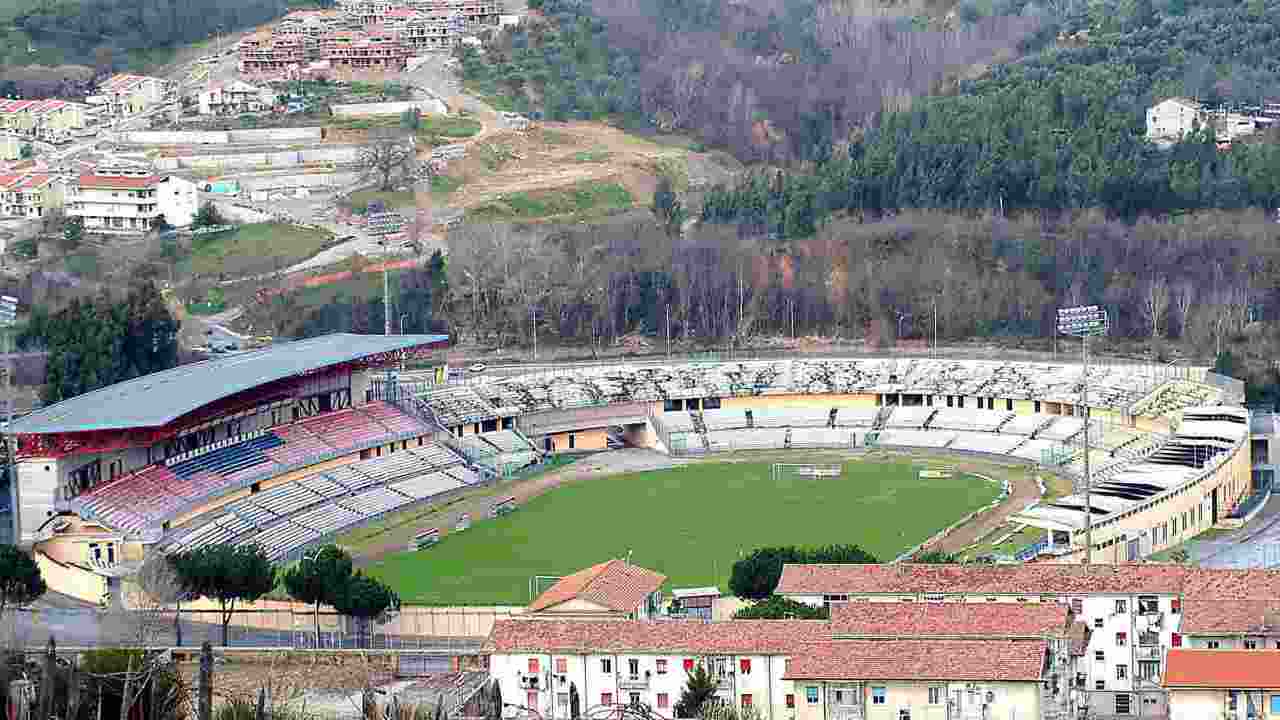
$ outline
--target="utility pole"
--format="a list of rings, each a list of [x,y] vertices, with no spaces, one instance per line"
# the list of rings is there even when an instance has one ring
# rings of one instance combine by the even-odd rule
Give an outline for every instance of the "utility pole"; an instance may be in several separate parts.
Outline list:
[[[537,344],[536,321],[536,306],[530,305],[530,318],[533,349],[533,360],[536,361],[537,357]]]
[[[667,302],[666,309],[666,324],[667,346],[667,360],[670,361],[671,357],[671,338],[670,315],[670,304]]]
[[[1085,527],[1085,553],[1083,562],[1086,566],[1091,563],[1092,549],[1092,524],[1090,496],[1091,491],[1090,446],[1090,414],[1088,402],[1089,365],[1088,345],[1090,337],[1105,335],[1109,327],[1109,319],[1105,309],[1099,306],[1080,306],[1059,309],[1057,315],[1058,333],[1080,337],[1082,341],[1082,372],[1079,404],[1084,417],[1084,426],[1082,439],[1084,452],[1084,472],[1083,483]]]
[[[12,327],[16,322],[16,314],[19,301],[16,297],[3,294],[0,298],[0,331],[4,332],[7,361],[5,370],[6,436],[7,453],[5,470],[10,486],[10,505],[13,509],[14,535],[15,542],[21,542],[19,492],[16,463],[17,436],[11,431],[14,411],[13,375],[16,367]]]
[[[932,303],[933,325],[933,342],[931,356],[936,358],[937,342],[938,344],[937,337],[938,319],[937,312],[937,297],[935,296]]]

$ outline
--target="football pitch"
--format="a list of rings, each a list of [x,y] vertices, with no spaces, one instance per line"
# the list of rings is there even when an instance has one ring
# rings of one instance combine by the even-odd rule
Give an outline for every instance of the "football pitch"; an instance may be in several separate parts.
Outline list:
[[[769,463],[721,462],[598,478],[563,485],[540,495],[504,518],[478,520],[465,532],[447,535],[433,548],[389,554],[365,569],[394,586],[405,603],[477,605],[527,604],[531,575],[564,575],[610,558],[631,556],[634,563],[667,574],[669,588],[716,585],[725,590],[731,565],[743,553],[768,545],[858,544],[886,562],[1000,495],[999,485],[959,471],[947,478],[920,478],[920,470],[946,464],[903,460],[845,462],[842,478],[787,478],[773,483]],[[790,462],[819,461],[797,457]]]

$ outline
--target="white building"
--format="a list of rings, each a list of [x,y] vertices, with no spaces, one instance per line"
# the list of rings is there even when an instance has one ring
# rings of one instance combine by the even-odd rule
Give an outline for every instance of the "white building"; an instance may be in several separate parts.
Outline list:
[[[143,234],[154,229],[161,215],[170,224],[178,227],[189,225],[197,209],[196,184],[175,176],[158,176],[143,172],[120,169],[112,170],[100,169],[97,173],[81,175],[67,187],[66,212],[68,216],[84,218],[84,228],[90,232],[109,234]]]
[[[276,104],[276,93],[267,87],[258,87],[238,80],[226,85],[214,85],[200,92],[197,97],[198,111],[200,115],[236,115],[249,112],[259,112],[271,109]]]
[[[101,84],[98,89],[98,94],[88,101],[105,106],[110,117],[121,118],[142,113],[163,103],[169,90],[169,82],[161,78],[126,74],[117,74]]]
[[[565,617],[646,619],[656,615],[660,606],[661,596],[659,590],[666,579],[665,575],[634,565],[623,559],[613,559],[590,567],[560,579],[551,587],[536,598],[528,607],[528,612],[546,616]]]
[[[1159,685],[1168,649],[1184,647],[1182,604],[1185,598],[1219,603],[1222,599],[1273,598],[1280,594],[1280,572],[1195,569],[1177,565],[1077,565],[1038,563],[1012,566],[910,565],[785,565],[776,593],[812,605],[870,602],[909,603],[1058,603],[1068,605],[1074,617],[1088,625],[1090,633],[1084,656],[1073,670],[1071,687],[1083,691],[1097,718],[1141,713],[1149,717],[1167,714],[1166,698]]]
[[[1151,140],[1178,140],[1196,127],[1205,125],[1205,116],[1201,103],[1185,98],[1175,97],[1164,100],[1149,108],[1146,114],[1147,138]]]
[[[1169,652],[1168,668],[1163,684],[1170,696],[1170,720],[1199,720],[1206,718],[1229,720],[1273,720],[1280,716],[1280,650],[1232,650],[1180,649]]]

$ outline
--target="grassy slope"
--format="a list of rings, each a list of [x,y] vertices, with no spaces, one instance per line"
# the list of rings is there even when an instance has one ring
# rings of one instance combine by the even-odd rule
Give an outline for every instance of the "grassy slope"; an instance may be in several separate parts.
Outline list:
[[[718,584],[725,588],[729,569],[741,552],[772,544],[857,543],[887,561],[966,513],[995,499],[1000,489],[968,475],[948,480],[920,480],[912,462],[898,461],[886,463],[854,462],[846,464],[846,475],[838,480],[794,480],[771,485],[769,463],[702,464],[669,470],[616,476],[563,486],[530,501],[515,514],[495,520],[479,522],[463,534],[446,537],[435,549],[392,555],[368,567],[369,572],[392,583],[406,603],[526,603],[529,577],[534,574],[564,575],[588,565],[633,551],[635,563],[667,573],[671,586]]]
[[[230,276],[237,276],[268,272],[294,263],[312,255],[331,239],[328,233],[271,223],[255,223],[241,226],[233,232],[196,242],[193,247],[191,259],[191,271],[209,276],[224,273]]]
[[[511,194],[468,211],[468,219],[485,222],[530,220],[561,216],[584,218],[631,207],[635,200],[626,188],[617,183],[582,182],[571,188]]]

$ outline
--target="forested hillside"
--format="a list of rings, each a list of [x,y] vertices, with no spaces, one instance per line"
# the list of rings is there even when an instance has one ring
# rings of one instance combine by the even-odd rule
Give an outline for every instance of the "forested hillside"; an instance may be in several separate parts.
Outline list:
[[[206,39],[217,29],[228,32],[263,23],[284,13],[287,0],[8,0],[12,5],[0,8],[0,21],[6,26],[0,42],[4,54],[0,61],[9,66],[38,62],[44,64],[79,64],[97,68],[101,71],[123,66],[130,52],[149,50]]]

